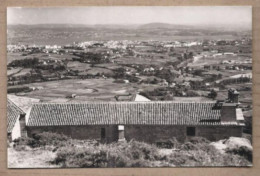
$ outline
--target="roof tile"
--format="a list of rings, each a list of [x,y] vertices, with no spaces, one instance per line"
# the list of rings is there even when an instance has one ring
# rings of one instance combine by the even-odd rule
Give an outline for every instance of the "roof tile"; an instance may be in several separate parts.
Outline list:
[[[12,132],[12,130],[17,120],[21,114],[25,114],[25,112],[11,101],[11,100],[8,99],[7,102],[7,133]]]
[[[51,126],[74,125],[99,125],[120,124],[124,125],[129,124],[152,125],[235,125],[238,123],[226,123],[224,124],[220,122],[220,110],[213,110],[212,108],[215,103],[209,102],[169,102],[171,101],[163,102],[154,101],[152,102],[104,102],[74,103],[52,104],[48,103],[34,104],[31,110],[27,126]]]

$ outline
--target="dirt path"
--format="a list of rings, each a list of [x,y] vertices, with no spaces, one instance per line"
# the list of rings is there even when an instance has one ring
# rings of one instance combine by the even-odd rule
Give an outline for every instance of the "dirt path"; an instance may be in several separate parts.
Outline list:
[[[17,151],[12,148],[8,148],[8,168],[56,168],[61,166],[55,165],[50,163],[55,157],[56,154],[50,151],[41,149],[28,149],[24,151]]]

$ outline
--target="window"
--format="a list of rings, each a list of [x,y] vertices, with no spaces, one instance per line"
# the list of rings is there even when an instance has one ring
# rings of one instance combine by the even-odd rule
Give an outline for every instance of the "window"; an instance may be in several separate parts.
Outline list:
[[[195,136],[195,127],[187,127],[186,132],[187,136]]]
[[[105,128],[101,128],[101,139],[104,139],[105,137]]]

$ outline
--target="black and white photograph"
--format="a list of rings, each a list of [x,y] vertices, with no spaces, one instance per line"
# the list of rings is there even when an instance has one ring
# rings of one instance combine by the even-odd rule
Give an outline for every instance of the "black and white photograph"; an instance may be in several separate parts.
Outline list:
[[[141,168],[176,167],[253,167],[252,123],[252,6],[97,6],[63,7],[7,7],[7,14],[7,164],[8,168]]]

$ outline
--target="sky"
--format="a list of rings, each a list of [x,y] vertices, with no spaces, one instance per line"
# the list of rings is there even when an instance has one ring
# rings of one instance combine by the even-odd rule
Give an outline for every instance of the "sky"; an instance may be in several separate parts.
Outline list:
[[[235,26],[248,25],[252,25],[252,10],[251,6],[155,6],[157,7],[149,6],[141,6],[137,7],[133,6],[129,7],[124,6],[104,7],[94,7],[57,7],[29,8],[13,7],[7,9],[7,23],[10,24],[85,24],[89,25],[100,24],[122,24],[126,25],[131,24],[143,24],[156,22],[173,24],[192,25],[231,25]]]

